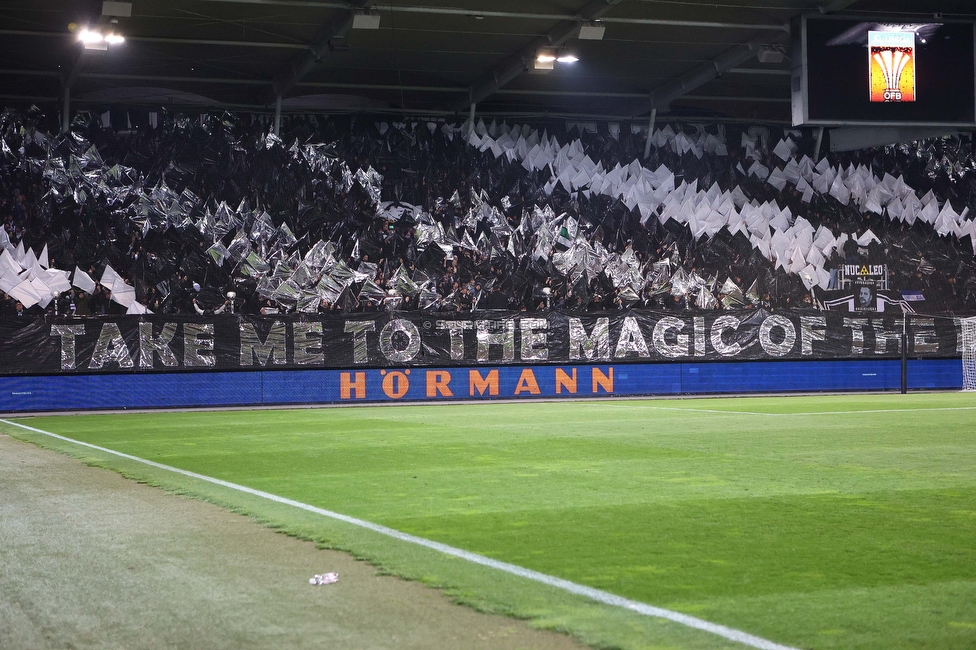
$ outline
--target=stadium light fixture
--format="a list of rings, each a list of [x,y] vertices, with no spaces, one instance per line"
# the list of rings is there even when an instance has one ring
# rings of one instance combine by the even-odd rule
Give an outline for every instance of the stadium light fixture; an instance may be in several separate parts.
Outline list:
[[[352,29],[377,30],[380,28],[380,20],[381,18],[379,13],[360,12],[353,15]]]
[[[100,32],[83,28],[78,35],[78,40],[84,44],[94,44],[104,42],[104,37]]]
[[[132,13],[132,3],[118,1],[106,0],[102,2],[102,16],[130,18]]]
[[[786,56],[784,46],[777,44],[771,44],[767,45],[762,45],[757,55],[758,60],[762,63],[778,64],[782,62]]]
[[[553,70],[555,61],[557,57],[555,53],[549,50],[541,50],[532,63],[532,71],[539,73],[547,73]]]
[[[579,28],[578,38],[581,40],[603,40],[607,26],[599,22],[594,22],[590,23],[582,23]]]
[[[536,56],[533,66],[535,70],[552,70],[555,62],[566,64],[576,63],[579,59],[574,55],[564,50],[557,51],[549,50],[542,50]]]
[[[100,30],[87,27],[83,27],[78,30],[77,36],[77,40],[82,43],[85,49],[90,50],[99,50],[103,51],[107,50],[109,45],[119,45],[125,42],[125,38],[120,34],[112,32],[105,33]]]

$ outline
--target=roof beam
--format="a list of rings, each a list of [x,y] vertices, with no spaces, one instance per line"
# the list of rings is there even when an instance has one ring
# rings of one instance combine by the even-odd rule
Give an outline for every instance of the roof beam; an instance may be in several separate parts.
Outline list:
[[[578,19],[577,15],[547,13],[464,9],[466,8],[381,4],[377,2],[375,6],[378,10],[399,13],[414,13],[434,15],[451,15],[465,17],[502,18],[557,21]],[[612,17],[603,19],[607,23],[645,25],[760,30],[788,31],[790,26],[779,23],[741,23],[714,21],[677,20],[649,18],[617,18]],[[352,9],[351,3],[331,0],[199,0],[204,2],[297,7],[320,9]]]
[[[309,44],[304,42],[286,42],[190,38],[180,37],[161,37],[125,34],[126,42],[137,42],[188,45],[207,45],[233,47],[246,47],[266,49],[309,50]],[[0,28],[0,36],[20,36],[65,39],[74,38],[71,33],[58,31],[28,30]],[[692,24],[688,21],[679,21],[648,19],[634,19],[639,24],[670,26],[702,26],[702,24]],[[763,73],[778,74],[779,70],[738,69],[733,72]],[[599,19],[604,23],[629,21],[632,19],[615,19],[606,17]],[[745,29],[757,29],[763,26],[741,24],[734,27]],[[780,30],[788,29],[779,25],[767,25],[767,29]],[[783,74],[790,74],[789,70],[783,70]],[[723,24],[723,26],[732,27],[732,24]],[[655,43],[655,40],[650,40],[646,43]]]
[[[672,101],[698,88],[727,71],[748,61],[757,55],[763,44],[762,40],[756,38],[727,50],[708,62],[698,66],[687,73],[654,89],[646,101],[640,105],[634,112],[635,116],[643,114],[653,109],[668,110]]]
[[[0,75],[12,75],[35,76],[57,77],[60,79],[62,75],[59,71],[49,70],[14,69],[4,68],[0,68]]]
[[[250,86],[267,86],[269,82],[264,79],[247,79],[185,76],[151,75],[120,73],[108,73],[82,72],[77,76],[86,79],[145,81],[212,84]]]
[[[679,97],[682,99],[691,101],[722,102],[736,101],[743,102],[766,103],[774,103],[791,104],[791,98],[775,97],[746,96],[706,95],[693,95],[690,94]]]
[[[45,96],[29,95],[5,94],[0,94],[0,99],[6,100],[17,101],[46,102],[56,102],[58,98]]]
[[[628,115],[621,115],[605,113],[595,113],[552,111],[506,111],[484,111],[484,117],[527,119],[591,119],[611,121],[626,121],[632,118]],[[375,113],[422,119],[430,119],[437,116],[445,120],[452,116],[449,112],[430,109],[419,111],[404,111],[400,109],[375,109]],[[58,102],[56,97],[30,95],[0,94],[2,100],[39,103]],[[257,112],[268,111],[268,107],[263,105],[216,102],[211,106],[205,108],[216,108],[245,110]],[[756,124],[756,118],[736,118],[715,116],[710,120],[715,123],[744,124]],[[791,125],[791,121],[772,118],[763,118],[761,123]],[[79,99],[75,102],[82,105],[104,105],[105,101]],[[131,105],[143,105],[138,101],[131,101]],[[186,105],[191,108],[200,109],[199,105]],[[293,112],[284,107],[283,113]],[[150,106],[158,105],[158,102],[151,102]],[[177,103],[173,106],[183,106]],[[333,111],[338,114],[343,111]]]
[[[730,73],[745,74],[767,75],[774,76],[790,76],[792,71],[778,68],[765,69],[767,68],[732,68],[726,71]]]
[[[455,110],[459,111],[472,104],[477,104],[524,72],[536,56],[539,50],[546,47],[558,47],[577,33],[580,22],[598,19],[622,0],[590,0],[577,14],[574,20],[562,20],[545,34],[536,38],[516,54],[509,56],[492,70],[473,83],[469,88],[467,101],[456,106]]]
[[[86,79],[144,81],[156,81],[160,82],[258,86],[267,84],[267,80],[211,77],[148,75],[113,73],[79,72],[78,78]],[[379,90],[433,93],[467,93],[469,88],[457,86],[437,86],[328,82],[309,82],[295,84],[301,87],[352,90]],[[526,89],[501,89],[495,92],[500,95],[609,98],[630,99],[647,98],[646,93],[635,93],[604,91],[589,91]],[[789,98],[741,96],[684,95],[685,99],[705,101],[750,101],[774,103],[789,103]],[[9,69],[0,69],[0,75],[11,75],[57,77],[59,72],[48,70]]]
[[[271,101],[283,96],[295,87],[329,51],[329,44],[333,39],[344,36],[351,27],[355,11],[368,9],[374,5],[377,0],[355,0],[336,16],[322,29],[318,32],[313,40],[308,45],[308,50],[293,57],[279,73],[274,76],[272,83],[273,96]]]
[[[303,50],[308,48],[307,43],[291,43],[233,40],[198,39],[175,37],[160,37],[144,36],[125,34],[126,42],[138,42],[172,44],[189,44],[240,47],[246,47],[280,49]],[[73,38],[73,35],[67,32],[31,30],[5,29],[0,29],[0,35],[15,36],[48,37],[66,39]]]
[[[828,14],[841,11],[858,1],[856,0],[832,0],[834,1],[827,2],[818,7],[821,14]]]

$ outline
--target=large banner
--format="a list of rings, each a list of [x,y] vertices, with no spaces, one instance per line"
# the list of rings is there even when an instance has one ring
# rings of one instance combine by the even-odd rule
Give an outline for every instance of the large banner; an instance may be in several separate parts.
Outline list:
[[[962,349],[958,319],[910,316],[904,325],[902,315],[867,316],[812,312],[725,311],[701,316],[643,310],[606,313],[549,312],[539,313],[481,312],[469,314],[382,313],[341,316],[316,315],[187,317],[159,315],[0,321],[0,373],[10,375],[211,369],[300,368],[388,368],[667,361],[896,358],[902,354],[903,326],[909,357],[957,357]]]

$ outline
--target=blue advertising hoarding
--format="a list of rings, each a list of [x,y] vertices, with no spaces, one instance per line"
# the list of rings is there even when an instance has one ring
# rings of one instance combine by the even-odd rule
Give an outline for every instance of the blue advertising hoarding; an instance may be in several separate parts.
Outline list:
[[[419,402],[458,400],[596,398],[644,396],[839,391],[871,391],[898,390],[901,379],[901,365],[899,360],[880,359],[852,361],[762,361],[694,363],[602,364],[324,370],[265,370],[261,371],[23,376],[0,377],[0,412],[275,405]],[[908,362],[908,389],[960,389],[962,381],[961,359],[914,359]]]

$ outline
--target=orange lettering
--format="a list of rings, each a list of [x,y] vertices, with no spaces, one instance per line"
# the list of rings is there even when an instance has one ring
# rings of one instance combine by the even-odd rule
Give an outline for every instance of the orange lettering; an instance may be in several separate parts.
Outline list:
[[[485,395],[487,390],[489,396],[498,396],[499,392],[499,375],[498,370],[491,370],[486,377],[482,377],[478,370],[469,370],[469,395],[473,397],[477,389],[479,395]]]
[[[356,399],[365,399],[366,395],[366,372],[355,372],[355,382],[351,381],[351,373],[345,373],[340,373],[340,399],[351,399],[354,390]]]
[[[556,394],[562,394],[564,387],[569,394],[577,394],[577,369],[573,367],[571,376],[558,367],[555,371],[555,382]]]
[[[523,392],[527,392],[534,395],[540,394],[540,390],[537,383],[534,373],[531,369],[525,368],[521,374],[516,388],[514,394],[518,395]]]
[[[426,376],[426,397],[436,397],[439,395],[445,397],[453,397],[453,394],[449,387],[449,384],[452,378],[449,372],[445,371],[427,371]]]
[[[398,371],[394,371],[385,375],[382,382],[382,387],[385,394],[389,397],[395,399],[400,399],[408,392],[409,386],[409,379],[405,373]]]
[[[606,393],[614,393],[614,377],[613,366],[608,369],[608,375],[606,375],[599,369],[595,367],[592,370],[592,391],[594,394],[598,392],[598,388],[602,388]]]

